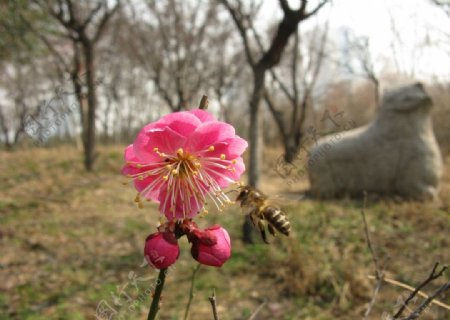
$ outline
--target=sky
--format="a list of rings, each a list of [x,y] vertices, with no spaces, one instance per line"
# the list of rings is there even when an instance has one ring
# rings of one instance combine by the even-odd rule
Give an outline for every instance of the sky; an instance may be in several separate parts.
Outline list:
[[[349,28],[356,36],[365,36],[369,38],[371,53],[375,67],[379,71],[386,67],[397,68],[406,73],[414,72],[416,78],[426,80],[437,78],[441,80],[450,80],[450,19],[443,10],[432,4],[430,0],[334,0],[319,16],[308,23],[311,25],[329,19],[331,29]],[[265,0],[261,15],[261,20],[272,19],[279,19],[281,15],[277,0]],[[292,7],[298,6],[299,0],[289,0]],[[311,0],[308,6],[312,8],[317,1]],[[397,31],[398,37],[393,30],[393,25]]]

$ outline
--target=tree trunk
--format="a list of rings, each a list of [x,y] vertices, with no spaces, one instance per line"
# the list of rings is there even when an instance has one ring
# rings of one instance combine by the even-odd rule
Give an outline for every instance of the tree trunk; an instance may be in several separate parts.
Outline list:
[[[287,137],[283,139],[283,143],[285,152],[284,157],[285,162],[289,163],[293,163],[299,151],[299,145],[300,145],[293,136],[287,136]]]
[[[260,102],[263,96],[264,90],[265,70],[256,69],[254,72],[254,87],[250,102],[250,115],[249,138],[249,174],[248,179],[249,185],[255,187],[259,186],[260,161],[261,143],[262,142],[260,129],[261,123],[261,116],[259,112],[259,108]]]
[[[95,74],[94,55],[94,51],[93,44],[88,41],[83,41],[83,48],[85,59],[86,66],[87,88],[87,102],[88,106],[86,124],[85,144],[84,157],[85,157],[84,161],[86,170],[88,171],[92,171],[94,166],[95,158],[95,125],[96,103],[96,95]]]
[[[378,110],[380,106],[380,99],[379,95],[380,95],[379,91],[380,83],[379,85],[379,80],[373,76],[372,81],[374,85],[374,92],[375,108]]]
[[[259,112],[259,105],[264,93],[265,75],[265,69],[261,68],[254,68],[254,84],[253,91],[250,102],[250,115],[249,138],[249,165],[248,184],[254,187],[258,187],[260,178],[261,153],[262,145],[262,135],[261,130],[262,118]],[[249,218],[247,217],[243,225],[243,243],[253,243],[252,234],[253,227]]]

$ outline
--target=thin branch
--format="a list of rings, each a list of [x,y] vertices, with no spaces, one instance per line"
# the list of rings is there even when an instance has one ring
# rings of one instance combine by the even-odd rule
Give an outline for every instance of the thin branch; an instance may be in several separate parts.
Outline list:
[[[378,259],[373,249],[373,246],[371,240],[368,226],[365,213],[365,209],[367,204],[367,192],[364,192],[363,206],[361,210],[361,214],[364,226],[364,231],[367,244],[371,255],[375,270],[376,274],[377,282],[370,302],[369,303],[365,313],[363,319],[364,320],[368,318],[375,302],[383,281],[384,271],[380,269]]]
[[[264,98],[266,103],[270,110],[279,129],[282,137],[285,139],[287,138],[287,129],[284,123],[283,113],[281,111],[277,110],[271,98],[267,89],[266,89],[264,93]]]
[[[294,97],[289,91],[285,83],[281,81],[281,80],[278,76],[273,68],[272,67],[269,71],[274,81],[279,85],[281,90],[292,103],[296,102]],[[261,54],[264,54],[264,46],[263,46],[261,38],[253,24],[251,20],[249,19],[248,18],[248,23],[251,30],[253,34]]]
[[[420,315],[431,303],[436,297],[440,295],[446,291],[450,289],[450,282],[448,282],[443,285],[437,290],[429,297],[414,311],[404,320],[412,320],[417,319]]]
[[[208,100],[208,96],[204,95],[203,96],[199,104],[199,109],[206,110],[208,107],[209,102]]]
[[[55,48],[51,43],[49,39],[47,39],[44,35],[37,31],[37,29],[33,27],[29,21],[20,13],[19,12],[19,16],[23,23],[24,22],[29,30],[33,33],[40,39],[59,62],[60,63],[56,65],[59,70],[64,69],[65,72],[70,73],[70,69],[68,63],[66,63],[66,62],[62,56]]]
[[[104,3],[100,2],[99,2],[97,6],[90,12],[88,16],[82,24],[82,28],[85,29],[90,23],[94,17],[102,7]]]
[[[416,288],[414,291],[412,291],[401,307],[396,313],[393,317],[393,319],[397,319],[400,318],[403,312],[411,301],[418,293],[419,291],[431,282],[438,278],[442,276],[442,275],[448,267],[449,266],[444,266],[437,272],[436,272],[440,262],[436,262],[433,267],[432,270],[427,278],[420,284]],[[426,299],[428,300],[430,297]]]
[[[385,282],[402,288],[410,291],[414,291],[416,289],[413,287],[396,280],[390,278],[384,277],[383,280]],[[438,300],[433,300],[431,303],[441,307],[445,309],[450,310],[450,306]],[[422,291],[418,291],[417,294],[425,298],[429,298],[429,295],[428,295]],[[369,275],[368,278],[371,280],[377,280],[376,276]]]
[[[365,213],[365,209],[367,204],[367,192],[364,192],[363,208],[361,210],[361,215],[363,220],[364,228],[365,235],[367,244],[371,254],[373,264],[376,271],[377,277],[379,280],[380,270],[378,259],[373,249],[372,243],[370,237],[370,235],[367,222]]]
[[[228,0],[219,0],[219,2],[223,4],[228,11],[232,17],[237,27],[243,41],[245,53],[247,58],[248,63],[254,68],[256,64],[251,51],[249,41],[247,35],[247,30],[245,26],[244,27],[243,14],[237,9],[232,7]],[[240,1],[239,4],[241,5]]]
[[[119,8],[120,6],[120,1],[117,1],[116,5],[109,11],[106,11],[102,17],[99,24],[98,25],[97,29],[93,38],[93,41],[94,43],[98,41],[106,25],[109,20],[115,13]]]
[[[258,313],[262,310],[266,303],[266,301],[265,301],[258,306],[258,307],[252,314],[248,319],[249,320],[255,320],[257,315],[258,315]]]
[[[284,13],[287,14],[292,11],[291,8],[290,8],[287,0],[279,0],[280,6]],[[306,2],[305,0],[304,2]]]
[[[212,309],[214,320],[219,320],[219,317],[217,311],[216,300],[215,289],[213,289],[213,291],[212,296],[208,297],[208,298],[211,304],[212,308]]]
[[[303,16],[302,20],[303,20],[307,19],[313,15],[314,15],[325,5],[329,2],[329,0],[325,0],[323,1],[317,5],[318,6],[311,11]],[[305,2],[306,4],[306,1]]]
[[[364,315],[363,320],[369,319],[368,318],[372,309],[374,305],[383,281],[384,271],[385,270],[383,270],[377,280],[377,282],[373,292],[371,300],[368,305]]]
[[[191,285],[189,295],[188,303],[187,303],[185,311],[184,320],[186,320],[189,318],[189,314],[191,305],[194,295],[194,290],[195,278],[197,273],[200,268],[201,264],[198,264],[194,269],[192,274],[191,281]]]

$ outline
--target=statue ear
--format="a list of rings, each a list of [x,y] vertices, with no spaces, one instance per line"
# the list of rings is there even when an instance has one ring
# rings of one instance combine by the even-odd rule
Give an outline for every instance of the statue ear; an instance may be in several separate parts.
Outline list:
[[[431,100],[429,96],[426,92],[422,84],[418,82],[411,85],[403,86],[399,88],[386,92],[383,98],[382,107],[395,112],[405,113],[414,111],[415,110],[427,106],[431,104]]]

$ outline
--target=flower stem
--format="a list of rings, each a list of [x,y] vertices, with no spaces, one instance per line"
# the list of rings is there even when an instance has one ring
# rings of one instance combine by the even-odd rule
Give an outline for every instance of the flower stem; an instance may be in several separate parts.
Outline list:
[[[154,320],[159,310],[159,303],[161,298],[161,294],[164,286],[166,274],[167,272],[167,268],[165,268],[160,270],[158,278],[156,281],[156,285],[152,301],[147,319],[148,320]]]
[[[201,264],[198,264],[196,268],[193,271],[191,281],[191,286],[189,295],[189,299],[185,310],[184,320],[188,320],[189,316],[190,308],[192,300],[194,296],[194,288],[195,278],[197,273],[200,268]]]

